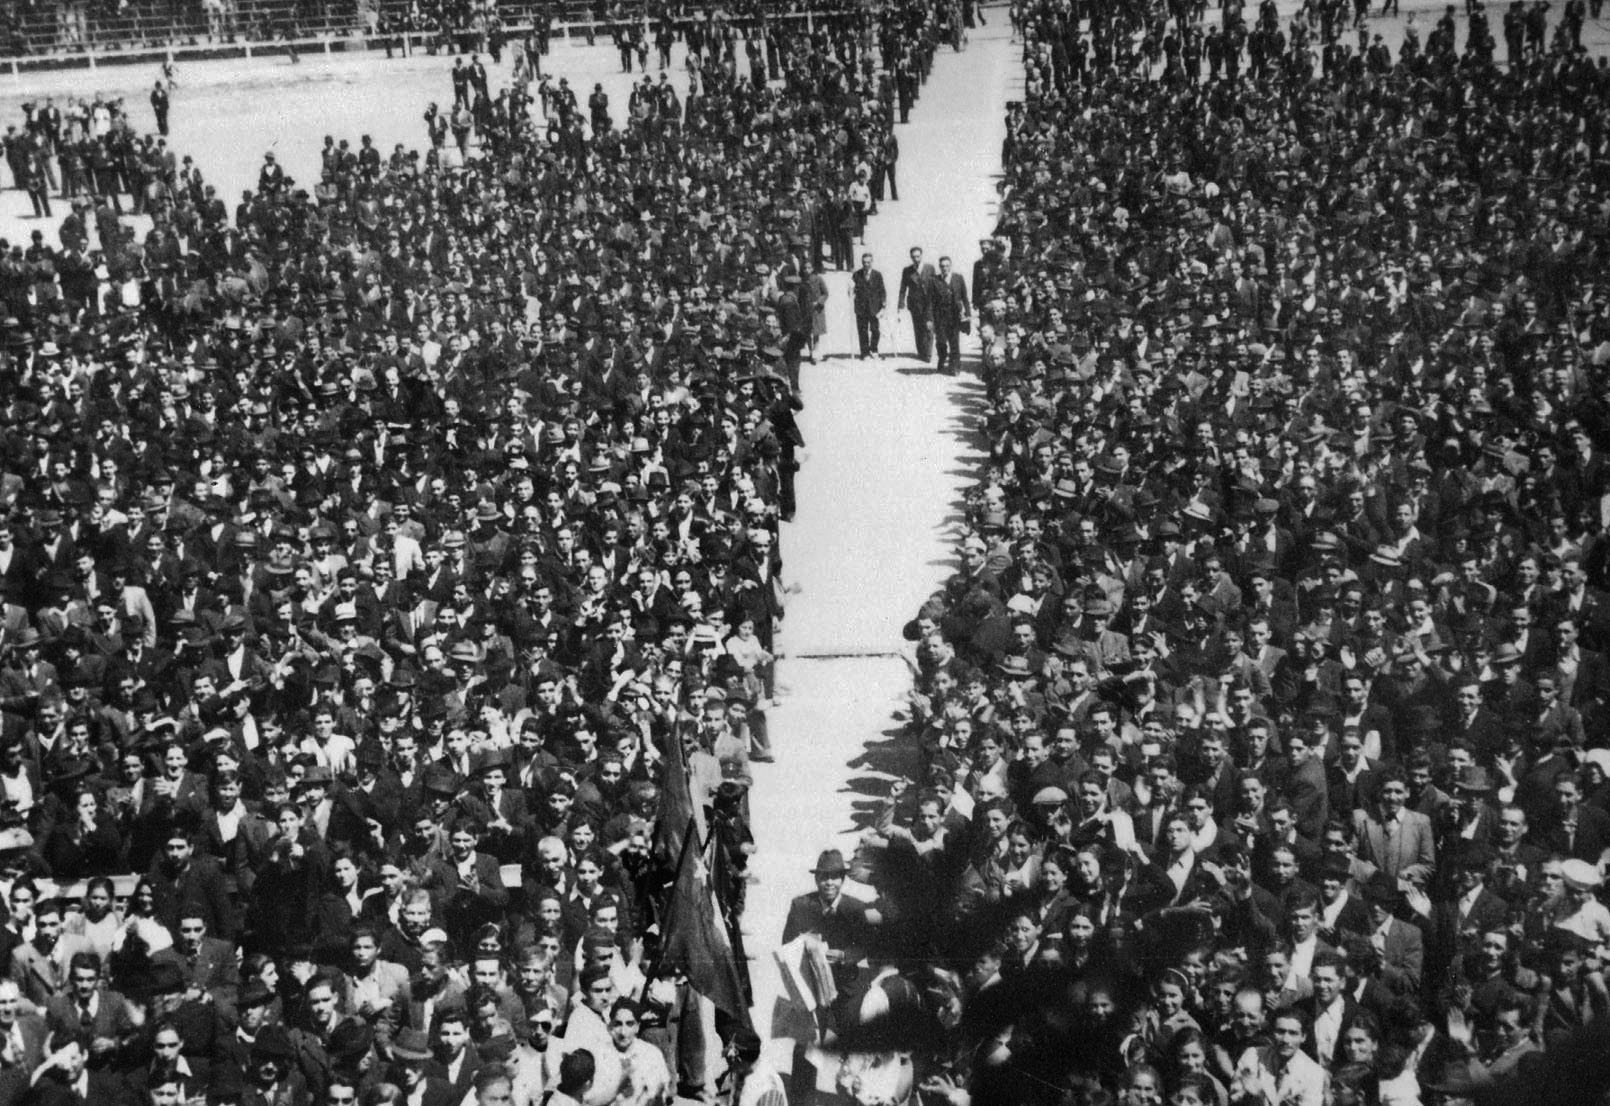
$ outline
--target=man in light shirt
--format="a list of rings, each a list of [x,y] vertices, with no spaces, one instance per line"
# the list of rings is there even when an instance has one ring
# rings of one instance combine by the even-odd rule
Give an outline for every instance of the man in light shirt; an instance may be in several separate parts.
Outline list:
[[[1230,1091],[1230,1101],[1237,1106],[1320,1106],[1324,1101],[1326,1078],[1324,1068],[1300,1050],[1308,1031],[1303,1015],[1294,1008],[1287,1008],[1274,1013],[1271,1027],[1272,1045],[1247,1049],[1239,1059]]]
[[[671,1076],[663,1056],[657,1048],[640,1038],[640,1007],[630,999],[620,999],[610,1012],[609,1033],[621,1063],[622,1076],[612,1106],[662,1106],[673,1099]]]

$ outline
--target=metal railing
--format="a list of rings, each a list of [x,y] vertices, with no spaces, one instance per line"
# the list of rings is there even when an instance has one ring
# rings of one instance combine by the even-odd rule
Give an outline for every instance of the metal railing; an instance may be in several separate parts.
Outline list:
[[[621,20],[657,19],[668,7],[661,1],[552,0],[541,5],[531,0],[256,0],[9,0],[0,4],[0,64],[15,74],[41,69],[94,68],[172,59],[176,61],[272,54],[385,51],[405,53],[446,50],[486,52],[494,12],[506,40],[524,40],[545,13],[552,37],[607,37]],[[806,11],[816,4],[749,1],[708,5],[739,19]],[[829,6],[837,11],[856,4],[835,0]],[[673,18],[686,17],[680,7],[670,12]]]

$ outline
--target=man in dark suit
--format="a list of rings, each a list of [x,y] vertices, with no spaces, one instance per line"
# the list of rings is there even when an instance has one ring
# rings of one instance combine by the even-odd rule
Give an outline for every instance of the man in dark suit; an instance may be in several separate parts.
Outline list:
[[[394,1059],[392,1080],[403,1090],[402,1101],[409,1106],[452,1106],[463,1096],[454,1094],[452,1085],[439,1076],[428,1074],[428,1068],[435,1062],[427,1036],[423,1029],[409,1028],[398,1032],[390,1048]]]
[[[68,989],[51,1000],[45,1011],[46,1026],[51,1033],[65,1030],[83,1032],[86,1036],[93,1066],[97,1068],[109,1063],[140,1033],[140,1026],[126,999],[118,992],[100,987],[102,963],[94,952],[79,952],[69,962]]]
[[[1347,935],[1360,935],[1369,932],[1369,914],[1367,906],[1360,896],[1349,889],[1351,866],[1347,859],[1341,855],[1329,854],[1319,862],[1318,880],[1321,903],[1321,936],[1326,941],[1339,949]]]
[[[923,252],[920,247],[913,247],[910,252],[911,263],[903,269],[897,302],[897,310],[906,310],[910,313],[916,345],[916,356],[923,362],[929,361],[932,353],[932,311],[931,302],[933,279],[935,275],[933,267],[923,262]]]
[[[1369,916],[1367,938],[1378,959],[1381,979],[1394,986],[1401,985],[1418,992],[1423,977],[1424,959],[1424,936],[1419,925],[1404,921],[1396,915],[1403,905],[1404,897],[1393,879],[1379,872],[1364,884],[1363,893],[1368,905]]]
[[[0,983],[0,1068],[19,1068],[26,1076],[31,1074],[43,1060],[47,1029],[45,1019],[38,1014],[22,1014],[21,1009],[21,993],[16,981],[4,978]]]
[[[1364,756],[1364,739],[1357,726],[1344,726],[1338,741],[1338,756],[1326,769],[1327,799],[1332,809],[1343,815],[1365,807],[1373,800],[1375,783],[1378,773],[1374,763]]]
[[[185,981],[187,999],[210,999],[227,1018],[233,1019],[239,984],[239,976],[234,944],[207,935],[206,923],[200,911],[191,906],[180,911],[178,939],[173,946],[155,953],[152,958],[154,963],[172,963],[179,969]]]
[[[1552,630],[1563,620],[1570,619],[1584,641],[1585,648],[1602,649],[1607,636],[1606,630],[1610,625],[1610,595],[1589,585],[1587,570],[1579,557],[1562,558],[1561,567],[1564,587],[1547,601],[1549,607],[1545,612],[1544,628]]]
[[[964,323],[970,324],[971,311],[965,280],[952,270],[952,261],[948,256],[939,259],[939,273],[932,279],[931,308],[939,368],[952,374],[959,370],[960,362],[959,343]]]
[[[452,827],[449,837],[450,856],[431,865],[422,884],[438,900],[438,917],[446,918],[450,933],[461,933],[482,922],[497,919],[507,905],[509,894],[503,885],[499,865],[495,857],[477,851],[479,836],[477,828],[466,821],[461,821]]]
[[[1555,670],[1559,676],[1561,697],[1582,715],[1583,723],[1590,731],[1603,719],[1610,700],[1610,663],[1603,654],[1585,647],[1586,629],[1585,615],[1562,615],[1555,624]]]
[[[1315,953],[1309,976],[1314,991],[1309,997],[1300,1001],[1308,1031],[1303,1047],[1305,1052],[1328,1070],[1343,1058],[1343,1043],[1347,1030],[1357,1013],[1357,1003],[1345,989],[1345,960],[1340,953],[1327,949]]]
[[[1610,817],[1597,807],[1582,803],[1581,786],[1573,775],[1560,775],[1554,782],[1556,805],[1552,815],[1540,824],[1533,837],[1534,843],[1546,852],[1597,863],[1605,849],[1610,848]]]
[[[167,926],[171,932],[177,932],[181,908],[200,907],[207,931],[226,941],[232,938],[234,931],[234,918],[218,862],[209,857],[195,855],[193,836],[197,831],[197,819],[185,812],[185,816],[176,817],[166,836],[163,854],[148,873],[154,892],[156,920]]]
[[[1483,843],[1467,842],[1447,861],[1454,872],[1454,897],[1434,902],[1432,917],[1432,943],[1430,967],[1433,973],[1440,973],[1448,967],[1467,942],[1473,943],[1482,934],[1506,924],[1509,911],[1506,902],[1486,888],[1491,862],[1491,848]]]
[[[45,1048],[48,1058],[44,1067],[34,1074],[35,1083],[24,1099],[32,1106],[127,1106],[133,1099],[123,1078],[109,1071],[88,1071],[89,1048],[82,1034],[62,1028],[53,1032]]]
[[[1454,693],[1456,716],[1445,730],[1449,744],[1459,740],[1469,745],[1479,759],[1487,760],[1502,752],[1506,731],[1503,719],[1495,709],[1484,705],[1481,683],[1473,677],[1459,680]]]
[[[257,1033],[250,1050],[246,1093],[242,1097],[242,1106],[308,1106],[310,1097],[306,1079],[297,1066],[297,1049],[287,1029],[279,1024],[264,1025]],[[446,1099],[439,1095],[429,1106],[445,1106]],[[416,1106],[415,1100],[409,1099],[409,1106]]]
[[[1325,769],[1321,759],[1321,750],[1310,744],[1311,735],[1295,731],[1288,737],[1286,753],[1291,767],[1283,788],[1295,815],[1299,834],[1310,840],[1317,839],[1329,817],[1330,809]]]
[[[835,958],[830,951],[829,959],[843,959],[842,953],[862,947],[875,920],[864,902],[843,895],[843,885],[849,870],[839,850],[824,850],[811,872],[816,880],[816,891],[796,897],[791,902],[781,941],[786,943],[805,933],[813,933],[821,937],[831,950],[841,955]]]
[[[451,1087],[456,1100],[460,1100],[472,1089],[476,1073],[483,1064],[477,1050],[471,1042],[467,1015],[462,1009],[457,1008],[443,1012],[437,1023],[437,1035],[440,1043],[437,1060],[430,1073],[441,1078]]]
[[[873,257],[871,253],[864,253],[861,259],[861,267],[852,274],[852,292],[860,354],[863,359],[877,356],[880,338],[879,316],[886,306],[886,292],[882,274],[872,268]]]
[[[816,881],[816,891],[792,899],[781,939],[784,944],[806,933],[818,935],[827,947],[827,956],[841,996],[853,990],[868,935],[877,918],[864,903],[842,894],[848,868],[839,849],[829,849],[822,852],[812,872]]]

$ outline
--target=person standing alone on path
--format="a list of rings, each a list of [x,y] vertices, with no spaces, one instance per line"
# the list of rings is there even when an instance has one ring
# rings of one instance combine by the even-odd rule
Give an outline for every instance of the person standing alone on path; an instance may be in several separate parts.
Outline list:
[[[28,158],[24,184],[32,206],[34,218],[48,218],[53,216],[49,200],[48,180],[44,164],[44,156],[42,152],[36,152]]]
[[[169,108],[170,100],[168,91],[163,82],[159,80],[155,84],[150,96],[150,100],[153,110],[159,135],[166,137],[169,133]]]
[[[865,252],[861,259],[861,267],[852,275],[852,293],[861,359],[877,357],[880,339],[879,316],[886,306],[887,296],[882,275],[872,267],[874,255]]]
[[[903,269],[897,304],[897,311],[905,310],[910,312],[915,339],[916,357],[925,363],[930,360],[932,353],[931,312],[930,306],[935,274],[932,266],[923,263],[923,253],[920,247],[913,247],[910,251],[911,264]]]
[[[939,259],[939,273],[931,278],[932,291],[930,302],[939,365],[940,369],[954,375],[960,367],[959,340],[963,330],[970,330],[970,308],[965,281],[960,275],[952,271],[952,261],[948,256]]]

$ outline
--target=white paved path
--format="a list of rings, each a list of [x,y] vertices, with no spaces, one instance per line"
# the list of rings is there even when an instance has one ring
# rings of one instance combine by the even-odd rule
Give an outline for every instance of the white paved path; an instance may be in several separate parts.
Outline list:
[[[806,441],[797,516],[782,534],[786,577],[800,589],[788,605],[779,680],[791,692],[770,717],[778,764],[757,767],[752,805],[759,883],[751,889],[746,917],[757,1002],[757,1023],[764,1034],[779,985],[770,961],[792,897],[812,887],[809,869],[824,846],[854,851],[855,807],[886,791],[885,777],[857,763],[869,743],[883,742],[911,685],[908,667],[899,656],[902,626],[950,571],[960,495],[978,463],[965,416],[980,397],[974,376],[942,377],[915,362],[909,324],[894,346],[909,355],[872,364],[858,361],[848,274],[830,274],[829,324],[822,364],[804,367],[801,427]],[[978,240],[993,229],[1005,106],[1020,86],[1019,47],[1009,44],[1003,10],[990,10],[991,25],[976,32],[966,52],[941,52],[907,126],[900,127],[899,202],[885,202],[868,227],[867,244],[894,300],[909,246],[922,245],[930,261],[947,252],[969,280]]]

